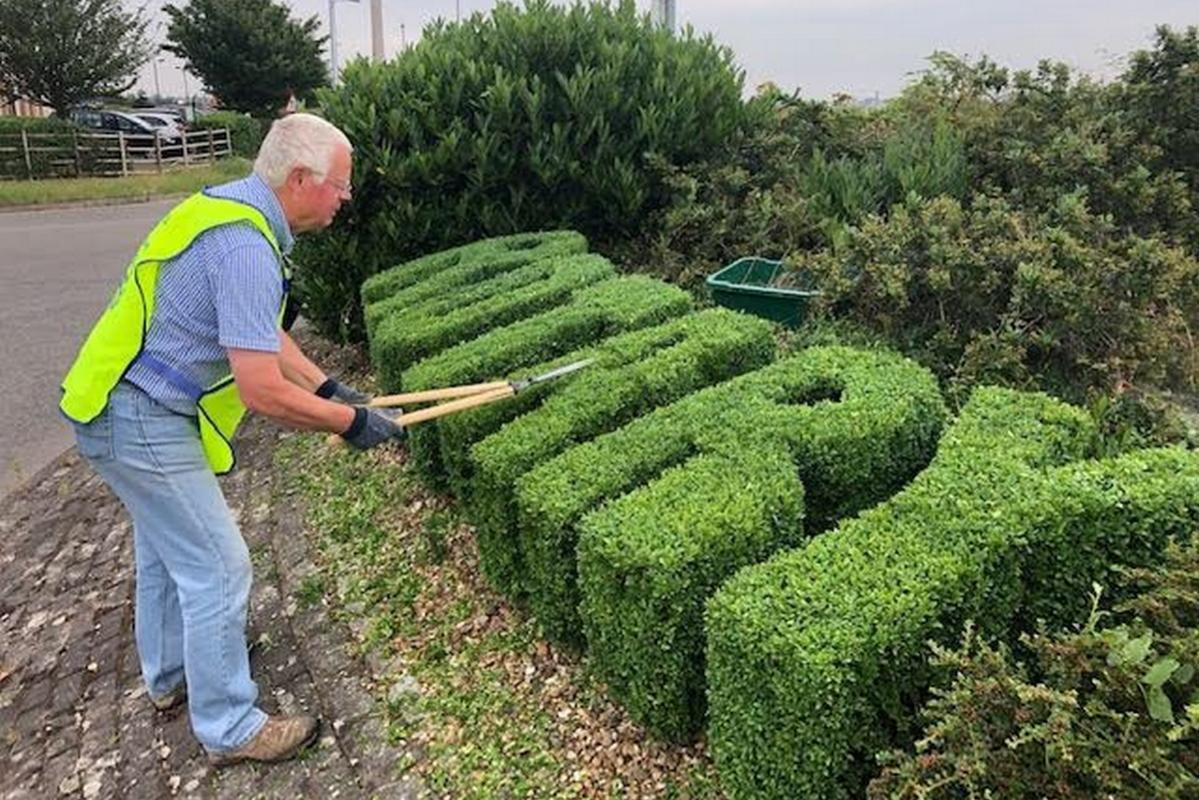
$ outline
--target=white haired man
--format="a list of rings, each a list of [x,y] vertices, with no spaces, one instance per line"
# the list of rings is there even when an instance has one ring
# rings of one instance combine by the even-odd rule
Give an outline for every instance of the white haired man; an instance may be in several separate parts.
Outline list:
[[[320,722],[311,716],[269,716],[256,706],[257,687],[251,678],[245,633],[251,574],[249,552],[215,478],[235,465],[230,438],[247,408],[293,428],[340,433],[350,445],[364,450],[400,436],[404,431],[391,414],[358,406],[367,396],[329,377],[303,354],[287,332],[289,273],[286,258],[296,233],[325,228],[351,193],[351,144],[340,130],[317,116],[296,113],[276,121],[263,141],[250,177],[206,189],[182,202],[155,226],[128,267],[126,278],[83,345],[64,381],[60,409],[74,423],[78,448],[123,503],[133,519],[136,572],[135,636],[144,679],[153,704],[163,711],[187,701],[193,730],[214,765],[288,759],[316,739]]]

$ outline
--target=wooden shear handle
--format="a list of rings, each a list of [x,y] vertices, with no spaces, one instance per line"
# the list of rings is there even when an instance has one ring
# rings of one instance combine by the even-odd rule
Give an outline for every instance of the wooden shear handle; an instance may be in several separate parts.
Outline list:
[[[509,383],[498,383],[498,388],[489,391],[479,392],[445,403],[403,415],[401,421],[405,428],[436,418],[483,405],[512,396],[516,392]],[[336,447],[346,445],[345,441],[339,434],[330,434],[327,438],[328,445]]]

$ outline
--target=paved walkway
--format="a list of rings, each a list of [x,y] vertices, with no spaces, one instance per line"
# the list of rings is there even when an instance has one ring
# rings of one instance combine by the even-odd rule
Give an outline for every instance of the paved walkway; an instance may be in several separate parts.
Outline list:
[[[132,636],[133,558],[129,523],[117,500],[72,450],[57,459],[22,490],[0,501],[0,783],[2,798],[318,797],[322,798],[417,797],[417,789],[394,776],[400,752],[389,745],[372,696],[372,667],[348,655],[350,633],[329,620],[322,607],[301,608],[295,598],[304,576],[313,570],[297,508],[273,485],[270,459],[280,428],[253,420],[239,449],[240,468],[224,482],[225,493],[241,524],[256,568],[250,615],[251,634],[257,641],[251,664],[266,710],[313,711],[324,720],[319,746],[298,760],[274,766],[241,765],[221,770],[209,769],[191,733],[185,710],[156,713],[143,691]]]
[[[0,213],[0,340],[0,383],[5,399],[5,425],[0,426],[0,498],[15,489],[71,444],[69,427],[56,412],[60,382],[86,334],[107,303],[143,237],[177,200],[172,199],[114,206]]]

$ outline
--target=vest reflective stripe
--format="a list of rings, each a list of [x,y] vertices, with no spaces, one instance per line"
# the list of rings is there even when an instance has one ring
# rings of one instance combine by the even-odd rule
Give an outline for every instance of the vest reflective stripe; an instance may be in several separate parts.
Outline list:
[[[198,193],[176,206],[153,229],[140,246],[109,305],[90,332],[63,381],[60,408],[72,420],[88,424],[106,408],[110,394],[134,361],[141,355],[154,310],[156,286],[161,265],[183,253],[203,232],[227,224],[249,222],[267,239],[279,260],[284,290],[278,318],[282,322],[291,277],[275,237],[262,213],[245,203]],[[230,471],[236,461],[230,441],[246,410],[242,404],[231,375],[226,375],[204,390],[196,402],[201,441],[207,461],[217,475]]]

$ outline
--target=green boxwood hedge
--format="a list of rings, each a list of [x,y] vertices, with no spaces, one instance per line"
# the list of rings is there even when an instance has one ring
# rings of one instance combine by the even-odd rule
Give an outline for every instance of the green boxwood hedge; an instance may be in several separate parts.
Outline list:
[[[405,370],[427,357],[479,336],[488,331],[567,303],[576,291],[614,276],[616,271],[608,260],[596,255],[585,254],[551,259],[549,276],[514,290],[491,295],[470,304],[459,306],[438,316],[424,317],[421,325],[409,326],[402,314],[380,320],[370,344],[371,358],[378,374],[380,387],[384,392],[396,392],[405,386],[402,377]]]
[[[390,328],[415,330],[459,309],[496,297],[502,297],[531,284],[550,279],[561,264],[553,259],[529,262],[525,257],[508,257],[486,262],[488,268],[495,271],[492,275],[466,284],[443,288],[439,279],[450,273],[460,273],[462,268],[448,270],[379,302],[367,306],[364,312],[364,319],[369,338],[373,340],[380,323],[386,320]]]
[[[584,358],[594,358],[596,363],[568,383],[547,385],[545,392],[526,402],[492,406],[447,418],[441,425],[442,453],[457,495],[467,499],[474,519],[483,570],[496,587],[510,594],[519,594],[519,554],[515,532],[515,482],[520,476],[569,447],[615,429],[641,415],[702,388],[769,364],[777,353],[770,325],[763,320],[717,308],[681,317],[656,327],[620,335],[533,369],[537,371]]]
[[[582,254],[588,251],[588,242],[582,235],[572,231],[549,231],[524,233],[486,239],[429,254],[387,269],[368,278],[361,287],[362,302],[367,305],[384,300],[407,288],[423,283],[428,285],[435,291],[441,291],[489,277],[517,266],[551,257]]]
[[[617,333],[651,326],[686,313],[693,307],[690,295],[682,290],[646,276],[628,276],[602,281],[576,291],[568,302],[458,345],[414,365],[403,374],[403,385],[413,390],[441,387],[487,380],[542,363]],[[409,434],[409,451],[418,470],[435,485],[444,485],[446,477],[440,455],[439,423],[433,422],[414,427]],[[574,262],[595,256],[577,256],[567,260]]]
[[[974,619],[985,636],[1033,626],[1038,616],[1058,625],[1084,614],[1090,582],[1107,580],[1116,564],[1152,562],[1170,537],[1190,535],[1199,523],[1199,455],[1180,449],[1142,451],[1109,461],[1070,463],[1089,457],[1095,440],[1093,425],[1085,413],[1044,396],[981,388],[943,441],[935,460],[903,493],[803,546],[741,571],[709,600],[706,612],[709,739],[724,787],[731,798],[844,798],[860,796],[875,753],[914,735],[915,710],[928,683],[927,640],[953,641],[967,619]]]
[[[785,446],[750,448],[736,452],[703,454],[669,470],[652,483],[618,499],[584,518],[579,525],[578,560],[582,616],[592,664],[630,715],[661,737],[685,740],[700,730],[704,715],[703,603],[736,569],[763,560],[781,548],[798,545],[803,534],[803,483]]]
[[[572,448],[517,479],[518,543],[526,564],[530,603],[549,637],[562,642],[579,643],[581,630],[575,560],[578,522],[597,506],[654,481],[661,473],[702,453],[734,453],[769,442],[784,442],[804,485],[811,530],[821,530],[831,521],[866,508],[891,494],[931,459],[946,411],[932,375],[917,365],[892,354],[837,348],[814,348],[769,367],[697,393],[584,444]],[[672,602],[702,603],[704,597],[672,598]],[[600,627],[609,621],[595,618],[591,623]]]

